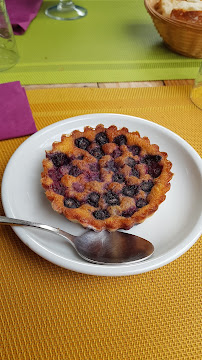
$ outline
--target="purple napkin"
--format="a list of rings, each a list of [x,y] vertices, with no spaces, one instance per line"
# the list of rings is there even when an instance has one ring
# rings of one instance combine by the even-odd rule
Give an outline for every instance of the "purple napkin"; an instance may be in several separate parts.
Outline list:
[[[35,18],[39,10],[43,0],[5,0],[7,10],[10,20],[11,24],[13,28],[14,34],[19,35],[23,34],[27,29],[32,20]]]
[[[0,107],[1,111],[0,120],[0,140],[3,140],[32,134],[37,131],[36,127],[29,104],[26,93],[24,89],[21,85],[19,81],[15,82],[0,84]]]

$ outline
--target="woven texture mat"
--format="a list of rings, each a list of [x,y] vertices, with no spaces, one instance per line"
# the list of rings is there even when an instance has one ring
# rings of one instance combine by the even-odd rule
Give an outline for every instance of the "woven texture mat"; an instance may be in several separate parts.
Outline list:
[[[81,19],[73,21],[59,21],[48,18],[43,11],[54,2],[45,0],[42,4],[41,8],[37,16],[33,21],[24,35],[16,37],[20,58],[19,63],[9,70],[0,73],[0,83],[20,80],[22,84],[36,84],[108,82],[139,81],[181,79],[195,79],[201,60],[184,57],[174,53],[166,48],[144,6],[144,0],[96,0],[76,1],[77,5],[85,6],[88,10],[88,15]]]
[[[139,275],[122,277],[105,277],[86,275],[69,271],[48,262],[30,250],[15,234],[11,228],[1,226],[0,230],[1,264],[1,296],[0,300],[2,360],[99,360],[129,360],[202,359],[200,336],[200,311],[201,307],[200,284],[200,240],[198,240],[190,250],[175,261],[159,269]],[[148,119],[164,126],[175,132],[189,142],[201,156],[202,152],[202,112],[189,101],[190,86],[133,89],[67,89],[33,90],[27,91],[29,101],[38,129],[65,118],[85,113],[106,112],[123,113]],[[0,171],[1,176],[10,157],[15,150],[26,138],[20,138],[0,142],[0,152],[1,156]],[[0,215],[4,214],[1,206]]]

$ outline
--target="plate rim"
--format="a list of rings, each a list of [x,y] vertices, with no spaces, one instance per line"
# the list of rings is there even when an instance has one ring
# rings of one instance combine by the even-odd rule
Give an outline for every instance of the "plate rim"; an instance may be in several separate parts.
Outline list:
[[[26,228],[16,227],[12,227],[17,236],[33,251],[41,257],[54,264],[69,270],[90,275],[107,276],[118,276],[135,275],[154,270],[166,265],[175,260],[189,250],[198,239],[202,233],[202,229],[200,229],[200,222],[202,226],[202,212],[197,223],[199,223],[198,229],[194,234],[189,242],[183,246],[179,244],[164,254],[155,259],[155,263],[153,265],[152,258],[135,264],[108,265],[99,265],[86,262],[84,263],[80,263],[74,260],[69,259],[64,261],[62,257],[50,251],[39,244],[31,238],[29,244],[26,239],[30,237],[26,232]],[[67,123],[69,124],[77,121],[84,121],[89,118],[94,119],[96,123],[99,118],[108,116],[128,118],[131,120],[137,120],[145,123],[166,133],[171,135],[171,137],[178,140],[183,147],[189,150],[193,156],[199,170],[201,169],[198,165],[202,165],[202,159],[193,147],[185,140],[177,134],[161,125],[149,120],[131,115],[112,113],[93,113],[89,114],[79,115],[67,118],[46,126],[38,131],[22,142],[12,155],[9,160],[4,171],[2,180],[1,193],[3,208],[6,216],[13,216],[7,205],[6,195],[6,182],[7,172],[10,171],[10,167],[17,156],[30,142],[44,134]],[[147,263],[147,267],[145,269],[141,269],[142,263]],[[192,229],[189,235],[192,233],[196,226],[192,228]],[[159,261],[157,265],[156,262],[157,258]],[[202,179],[202,170],[201,171],[200,171]],[[79,270],[77,264],[81,269]],[[88,126],[85,123],[84,126]],[[173,253],[175,249],[175,255]]]

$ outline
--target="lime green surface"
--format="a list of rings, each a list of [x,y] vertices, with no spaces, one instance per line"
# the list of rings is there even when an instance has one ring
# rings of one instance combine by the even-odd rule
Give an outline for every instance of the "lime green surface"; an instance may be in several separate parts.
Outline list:
[[[188,79],[195,78],[201,60],[184,57],[176,54],[167,49],[164,45],[154,26],[150,17],[145,9],[143,0],[75,0],[76,4],[86,7],[89,15],[81,19],[73,21],[59,21],[48,18],[44,13],[46,7],[52,5],[54,1],[44,1],[37,16],[32,22],[24,35],[16,36],[17,44],[20,56],[20,61],[16,66],[0,74],[0,83],[19,80],[23,84],[46,84],[61,83],[106,82],[138,81],[176,79]]]

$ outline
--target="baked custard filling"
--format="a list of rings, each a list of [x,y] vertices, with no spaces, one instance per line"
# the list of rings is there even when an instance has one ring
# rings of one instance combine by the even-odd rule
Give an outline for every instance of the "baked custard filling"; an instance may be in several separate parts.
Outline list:
[[[106,229],[113,232],[119,229],[129,229],[134,225],[142,222],[156,211],[158,207],[166,198],[165,194],[170,188],[170,181],[173,175],[170,170],[172,166],[171,162],[167,159],[167,153],[159,151],[158,145],[152,144],[146,136],[141,138],[139,132],[129,132],[126,127],[119,129],[113,125],[107,128],[100,124],[94,129],[90,127],[85,127],[83,132],[76,130],[69,135],[62,135],[60,142],[54,142],[51,151],[46,151],[46,157],[43,161],[43,171],[41,175],[41,182],[47,198],[51,201],[52,208],[63,215],[71,221],[77,222],[86,228],[90,228],[99,231]]]

